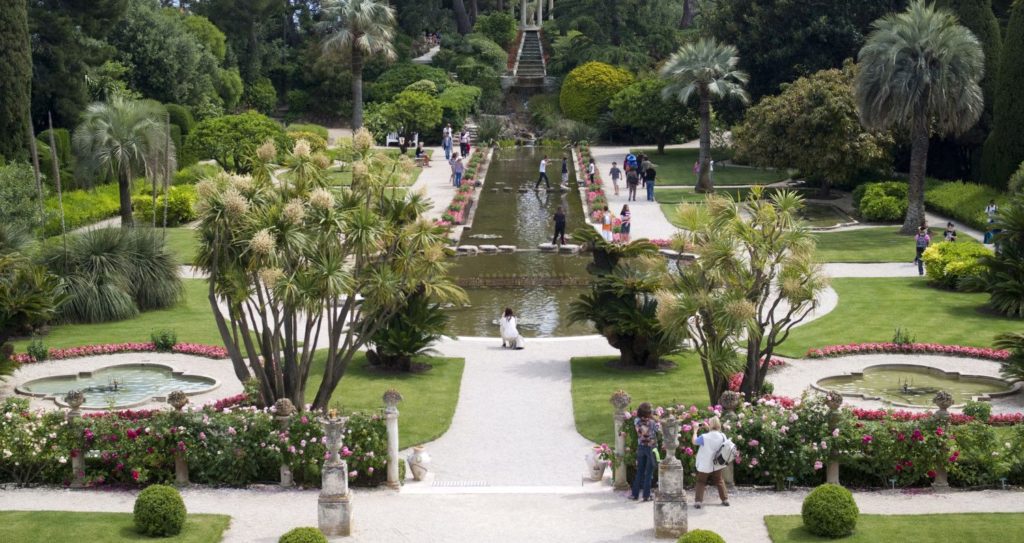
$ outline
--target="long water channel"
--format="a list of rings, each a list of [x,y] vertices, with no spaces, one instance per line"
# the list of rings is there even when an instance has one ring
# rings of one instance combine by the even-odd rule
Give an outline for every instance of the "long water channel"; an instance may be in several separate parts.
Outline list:
[[[580,193],[576,186],[571,154],[556,148],[521,147],[512,149],[495,149],[483,186],[478,194],[477,208],[470,227],[463,232],[460,243],[464,245],[516,245],[518,252],[458,257],[452,271],[455,277],[496,279],[492,283],[503,283],[502,279],[516,278],[517,287],[500,287],[466,288],[470,301],[469,307],[451,309],[453,318],[448,328],[453,334],[463,336],[498,336],[498,317],[506,306],[517,313],[520,333],[527,337],[546,337],[589,334],[594,332],[589,323],[570,324],[568,317],[569,305],[584,289],[578,286],[557,286],[558,278],[586,278],[588,258],[569,255],[541,253],[536,249],[539,244],[551,241],[553,233],[553,216],[558,206],[562,206],[567,215],[567,235],[586,224]],[[533,190],[539,171],[539,162],[545,154],[549,159],[547,170],[553,190]],[[559,191],[562,155],[568,159],[570,174],[569,191]]]

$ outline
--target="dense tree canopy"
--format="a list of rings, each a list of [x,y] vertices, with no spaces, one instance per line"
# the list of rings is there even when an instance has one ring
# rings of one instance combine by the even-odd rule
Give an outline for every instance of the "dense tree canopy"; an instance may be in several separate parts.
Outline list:
[[[998,186],[1004,186],[1009,178],[1024,159],[1024,133],[1021,129],[1024,124],[1024,56],[1024,3],[1018,2],[1014,7],[1007,29],[1006,36],[995,94],[993,131],[986,142],[984,152],[984,177],[988,183]]]
[[[25,0],[6,0],[0,12],[0,157],[14,158],[26,155],[26,146],[32,72],[26,4]]]
[[[697,135],[697,117],[692,108],[682,107],[673,100],[665,100],[663,96],[665,82],[656,78],[648,78],[636,82],[623,89],[613,96],[609,105],[615,124],[635,141],[657,144],[659,154],[664,153],[664,146],[680,139],[688,139]]]

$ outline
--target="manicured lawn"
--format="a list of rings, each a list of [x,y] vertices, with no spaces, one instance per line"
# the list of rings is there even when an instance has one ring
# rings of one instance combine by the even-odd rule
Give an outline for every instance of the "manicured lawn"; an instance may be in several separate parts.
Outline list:
[[[230,522],[230,517],[225,515],[189,514],[182,531],[177,537],[153,538],[135,532],[132,513],[112,513],[49,511],[26,512],[14,511],[2,511],[0,515],[0,541],[12,542],[64,542],[77,541],[95,543],[114,543],[134,541],[159,541],[163,543],[215,543],[220,541]]]
[[[790,543],[832,541],[847,543],[917,543],[939,541],[947,541],[961,543],[985,543],[997,541],[1023,541],[1021,534],[1024,529],[1024,514],[1014,513],[969,513],[965,514],[900,515],[860,515],[855,532],[849,536],[835,540],[812,535],[803,528],[801,516],[766,516],[765,520],[771,539],[774,543]]]
[[[699,149],[667,149],[665,155],[658,155],[655,148],[634,149],[630,152],[645,152],[657,168],[657,186],[673,185],[686,186],[691,186],[695,184],[697,178],[693,172],[693,165],[698,159]],[[713,182],[716,186],[770,184],[790,178],[788,172],[781,170],[773,170],[736,166],[725,166],[716,162],[712,178]]]
[[[199,241],[197,237],[197,233],[195,229],[181,227],[177,228],[168,228],[166,231],[166,244],[168,248],[177,258],[179,263],[183,265],[191,265],[198,249]]]
[[[49,334],[41,338],[47,347],[63,348],[93,344],[150,341],[151,331],[170,328],[176,332],[179,342],[188,342],[215,345],[222,345],[221,337],[216,327],[207,297],[207,284],[205,280],[184,280],[185,294],[184,299],[172,309],[144,312],[134,319],[116,322],[91,324],[54,325]],[[23,340],[15,343],[16,351],[23,352],[28,342]]]
[[[790,337],[779,349],[779,355],[802,357],[809,348],[857,342],[891,341],[896,327],[904,328],[918,341],[986,347],[991,347],[994,335],[1002,332],[1020,331],[1024,324],[1019,320],[1000,317],[980,310],[989,297],[984,293],[962,293],[931,288],[922,278],[916,276],[903,278],[838,278],[831,282],[839,297],[839,306],[824,317],[794,329]]]
[[[433,368],[426,372],[415,374],[383,373],[371,368],[362,354],[358,354],[350,364],[332,398],[331,405],[345,411],[374,411],[383,408],[382,395],[388,388],[395,388],[405,397],[398,407],[400,414],[400,439],[402,448],[430,441],[442,435],[450,426],[459,394],[465,360],[458,358],[426,358],[422,361],[432,364]],[[321,351],[314,361],[307,387],[307,399],[311,403],[322,380],[325,357]]]
[[[914,242],[912,237],[899,234],[899,227],[876,227],[836,232],[825,232],[816,234],[818,260],[824,262],[858,262],[862,263],[883,262],[910,262],[914,255]],[[958,242],[978,244],[977,241],[962,233],[958,236]],[[942,232],[938,229],[932,229],[933,240],[941,241]]]
[[[678,365],[665,371],[629,370],[610,367],[608,362],[616,359],[607,357],[584,357],[571,359],[573,408],[577,431],[586,438],[597,443],[611,443],[614,438],[612,411],[609,399],[613,392],[621,388],[633,397],[632,409],[646,401],[656,405],[691,404],[704,405],[708,403],[707,390],[698,357],[693,353],[668,358]]]

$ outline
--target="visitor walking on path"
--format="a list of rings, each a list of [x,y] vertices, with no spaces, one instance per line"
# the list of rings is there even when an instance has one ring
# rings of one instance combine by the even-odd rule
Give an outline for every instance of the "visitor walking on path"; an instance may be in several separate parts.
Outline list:
[[[984,236],[983,243],[988,244],[992,243],[992,239],[994,235],[993,225],[996,221],[996,217],[998,213],[998,207],[994,199],[991,199],[989,203],[984,210],[987,217],[987,228]]]
[[[627,197],[627,201],[636,201],[636,194],[639,183],[638,173],[635,169],[629,168],[626,174],[627,190],[628,192]]]
[[[653,202],[655,201],[654,192],[656,177],[656,170],[652,164],[646,170],[644,180],[646,188],[647,201]]]
[[[451,159],[453,147],[453,142],[451,125],[449,124],[443,129],[442,146],[445,153],[445,157],[446,161],[450,161]]]
[[[946,228],[944,232],[944,240],[948,242],[955,242],[957,237],[957,232],[954,223],[948,222]]]
[[[455,188],[460,188],[463,174],[465,167],[461,159],[459,154],[454,154],[452,161],[452,168],[454,179],[454,184]]]
[[[624,205],[620,213],[620,229],[621,241],[628,244],[630,240],[631,213],[628,204]]]
[[[545,155],[540,162],[539,167],[539,175],[536,183],[534,189],[537,190],[541,181],[544,181],[546,188],[550,190],[550,186],[546,170],[548,159],[547,155]]]
[[[561,185],[566,188],[568,185],[569,176],[568,161],[567,157],[564,154],[562,158],[561,169]]]
[[[705,490],[709,482],[716,486],[723,506],[729,506],[727,490],[721,473],[732,458],[732,452],[731,443],[722,431],[720,419],[716,416],[710,419],[705,423],[709,431],[699,436],[697,432],[702,423],[698,421],[693,425],[692,444],[699,447],[696,458],[697,479],[694,498],[694,509],[701,509]],[[718,455],[722,455],[724,462],[717,462]]]
[[[619,196],[619,181],[622,174],[621,170],[617,166],[617,162],[612,162],[612,167],[609,173],[611,178],[614,190],[614,195]]]
[[[559,205],[553,217],[554,225],[554,235],[552,240],[552,244],[565,245],[566,215],[562,206]]]
[[[590,158],[589,162],[587,165],[587,169],[588,183],[591,184],[595,183],[596,171],[596,165],[594,159]]]
[[[637,466],[629,499],[638,500],[642,490],[643,496],[643,501],[650,501],[653,473],[656,463],[655,452],[658,442],[658,435],[661,431],[661,425],[653,415],[651,403],[645,402],[639,406],[636,418],[634,420],[638,441],[638,445],[636,453],[637,459]]]
[[[520,350],[524,348],[524,342],[517,329],[517,320],[511,308],[506,308],[500,320],[500,332],[502,340],[502,347]]]
[[[462,156],[468,156],[470,153],[470,136],[468,132],[463,128],[460,138],[460,148]]]
[[[915,236],[916,254],[914,262],[918,267],[919,275],[924,275],[923,253],[930,244],[931,239],[926,227],[923,226],[919,228],[918,232]]]
[[[602,219],[602,235],[605,241],[610,243],[612,240],[612,215],[610,211],[608,206],[606,205],[603,210]]]

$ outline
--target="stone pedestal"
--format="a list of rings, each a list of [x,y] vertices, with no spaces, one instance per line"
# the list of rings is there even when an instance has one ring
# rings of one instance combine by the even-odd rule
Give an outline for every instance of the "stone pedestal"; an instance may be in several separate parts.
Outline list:
[[[278,425],[280,431],[285,432],[289,429],[292,415],[296,412],[294,405],[288,398],[283,398],[274,403],[274,418]],[[290,487],[294,486],[294,478],[289,466],[286,462],[281,464],[279,469],[280,481],[280,486],[285,487]]]
[[[80,450],[71,459],[71,463],[73,474],[69,487],[75,489],[85,488],[85,472],[84,451]]]
[[[658,487],[654,497],[654,516],[655,534],[657,538],[678,538],[688,530],[687,507],[684,485],[684,472],[682,464],[675,454],[678,448],[679,424],[673,409],[669,408],[667,417],[663,422],[665,457],[658,465],[659,477]]]
[[[83,393],[76,390],[72,390],[67,393],[63,399],[70,409],[66,416],[70,432],[76,436],[76,440],[83,446],[76,451],[72,451],[71,457],[72,477],[69,487],[74,489],[85,488],[86,484],[85,473],[85,452],[84,441],[81,434],[81,426],[78,424],[81,417],[81,413],[79,409],[86,399]]]
[[[935,477],[932,483],[933,488],[941,492],[949,489],[948,476],[947,469],[943,466],[935,468]]]
[[[318,527],[326,536],[351,536],[353,506],[351,493],[348,487],[348,470],[347,463],[341,457],[339,453],[343,443],[344,428],[348,418],[335,416],[319,419],[323,426],[327,440],[327,448],[330,454],[324,465],[322,472],[322,487],[318,500]]]
[[[839,474],[840,466],[839,462],[834,460],[830,460],[827,465],[826,482],[832,484],[840,484]]]
[[[401,485],[399,474],[399,428],[398,423],[399,411],[396,404],[402,400],[402,395],[396,390],[390,389],[384,393],[383,399],[385,406],[388,460],[387,465],[387,486],[393,489],[399,489]]]
[[[630,487],[627,481],[624,457],[625,453],[625,437],[623,429],[624,424],[629,416],[627,409],[631,401],[631,397],[625,391],[619,390],[613,394],[610,400],[615,409],[613,416],[614,421],[615,443],[615,455],[616,459],[613,467],[614,483],[614,489],[620,491],[629,489]]]
[[[189,470],[185,455],[185,453],[179,451],[174,453],[175,473],[175,484],[182,486],[190,484],[189,475]]]

